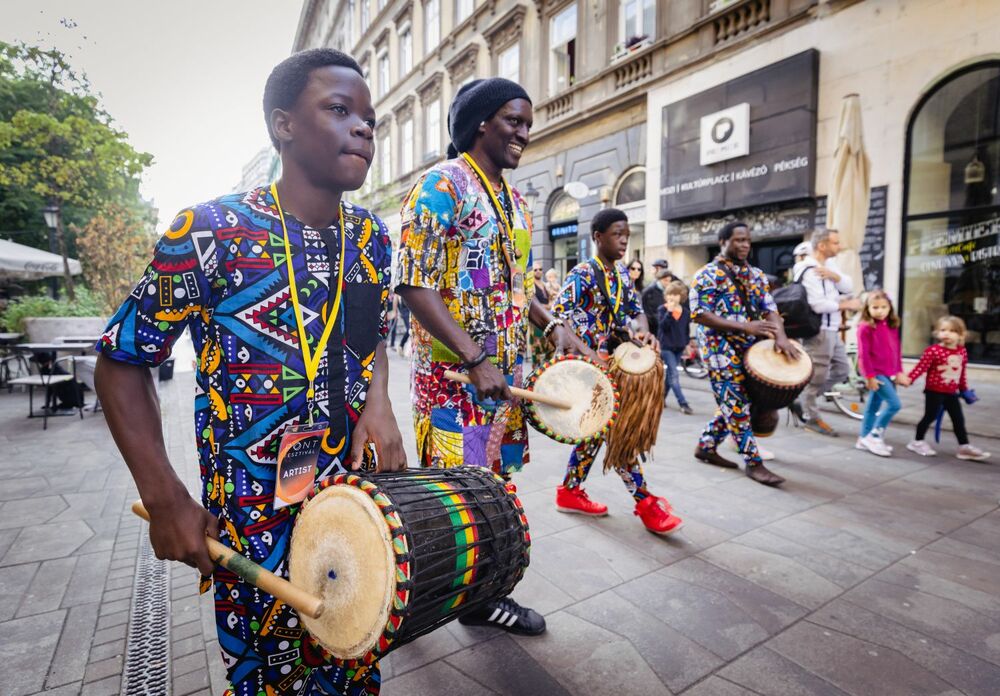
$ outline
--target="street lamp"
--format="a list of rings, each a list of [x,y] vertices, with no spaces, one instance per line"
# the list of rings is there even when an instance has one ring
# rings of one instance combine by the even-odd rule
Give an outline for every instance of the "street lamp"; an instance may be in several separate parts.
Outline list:
[[[59,222],[60,210],[59,205],[49,204],[42,211],[47,227],[54,231],[57,230]],[[52,251],[57,251],[53,249]]]
[[[528,205],[529,211],[533,216],[534,207],[539,197],[540,193],[533,185],[530,180],[527,183],[522,195]]]

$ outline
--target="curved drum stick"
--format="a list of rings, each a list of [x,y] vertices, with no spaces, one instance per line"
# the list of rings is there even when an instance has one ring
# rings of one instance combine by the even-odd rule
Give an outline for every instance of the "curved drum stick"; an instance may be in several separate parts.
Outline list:
[[[573,404],[554,397],[552,397],[533,391],[514,387],[510,387],[511,394],[519,398],[534,401],[565,410],[569,410],[573,408]],[[444,375],[447,379],[465,384],[471,384],[471,380],[467,375],[449,370],[445,370]]]
[[[255,586],[291,606],[300,613],[315,619],[322,615],[324,607],[322,600],[258,565],[211,537],[206,536],[206,544],[210,556],[216,564],[221,565]],[[150,517],[141,500],[136,500],[131,507],[134,514],[149,522]]]

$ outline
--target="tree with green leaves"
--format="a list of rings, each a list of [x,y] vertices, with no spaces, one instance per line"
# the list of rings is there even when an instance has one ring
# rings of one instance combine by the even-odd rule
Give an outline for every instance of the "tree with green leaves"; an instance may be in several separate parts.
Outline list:
[[[85,77],[77,75],[60,51],[0,42],[0,222],[0,227],[21,225],[21,229],[43,231],[38,224],[41,208],[47,205],[59,206],[64,220],[83,226],[99,211],[110,206],[148,207],[138,194],[139,175],[153,161],[150,154],[137,152],[128,142],[127,134],[116,128],[112,119],[100,106]],[[66,261],[71,247],[63,224],[57,230],[60,252],[64,258],[67,294],[73,299],[73,283]],[[40,235],[28,242],[40,247]]]

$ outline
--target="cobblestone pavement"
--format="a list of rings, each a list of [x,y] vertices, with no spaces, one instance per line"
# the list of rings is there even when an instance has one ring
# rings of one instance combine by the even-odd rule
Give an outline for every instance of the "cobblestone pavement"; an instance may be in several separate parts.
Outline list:
[[[558,514],[552,503],[569,449],[532,432],[532,462],[515,479],[532,528],[532,564],[514,597],[545,614],[550,629],[540,638],[515,637],[453,623],[393,653],[383,664],[384,694],[517,694],[685,694],[701,696],[752,694],[995,694],[1000,692],[1000,460],[1000,427],[988,417],[1000,395],[976,385],[985,402],[967,410],[977,442],[996,453],[989,464],[954,460],[954,442],[946,433],[938,457],[923,459],[904,450],[912,429],[901,422],[889,430],[897,455],[885,460],[853,449],[855,423],[833,413],[829,419],[844,435],[833,440],[784,426],[765,445],[779,454],[773,468],[789,479],[782,490],[765,489],[736,472],[694,463],[690,450],[713,405],[705,383],[684,379],[696,416],[665,412],[655,461],[647,467],[651,489],[668,497],[686,523],[680,532],[664,539],[644,532],[618,479],[594,473],[586,489],[611,509],[604,519]],[[44,433],[40,421],[25,419],[27,395],[0,393],[0,658],[3,694],[115,694],[121,691],[127,651],[139,654],[151,636],[129,635],[129,626],[140,627],[134,578],[143,561],[145,526],[128,511],[136,492],[99,413],[52,420]],[[221,693],[225,685],[210,600],[198,596],[193,571],[179,564],[160,564],[170,599],[160,609],[170,629],[159,655],[138,662],[141,670],[163,668],[173,695]],[[174,380],[160,384],[170,454],[183,479],[195,490],[198,477],[191,437],[192,374],[179,369]],[[392,355],[390,382],[411,460],[414,456],[405,361]],[[910,409],[920,396],[912,389],[904,398]]]

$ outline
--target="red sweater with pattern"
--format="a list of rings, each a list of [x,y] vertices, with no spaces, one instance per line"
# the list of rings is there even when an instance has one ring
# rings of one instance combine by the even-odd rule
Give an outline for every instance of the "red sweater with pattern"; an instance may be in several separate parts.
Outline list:
[[[909,373],[910,379],[914,381],[927,372],[925,390],[945,394],[957,394],[968,389],[966,370],[968,359],[966,348],[962,345],[950,349],[941,344],[934,344],[925,349],[918,363]]]

